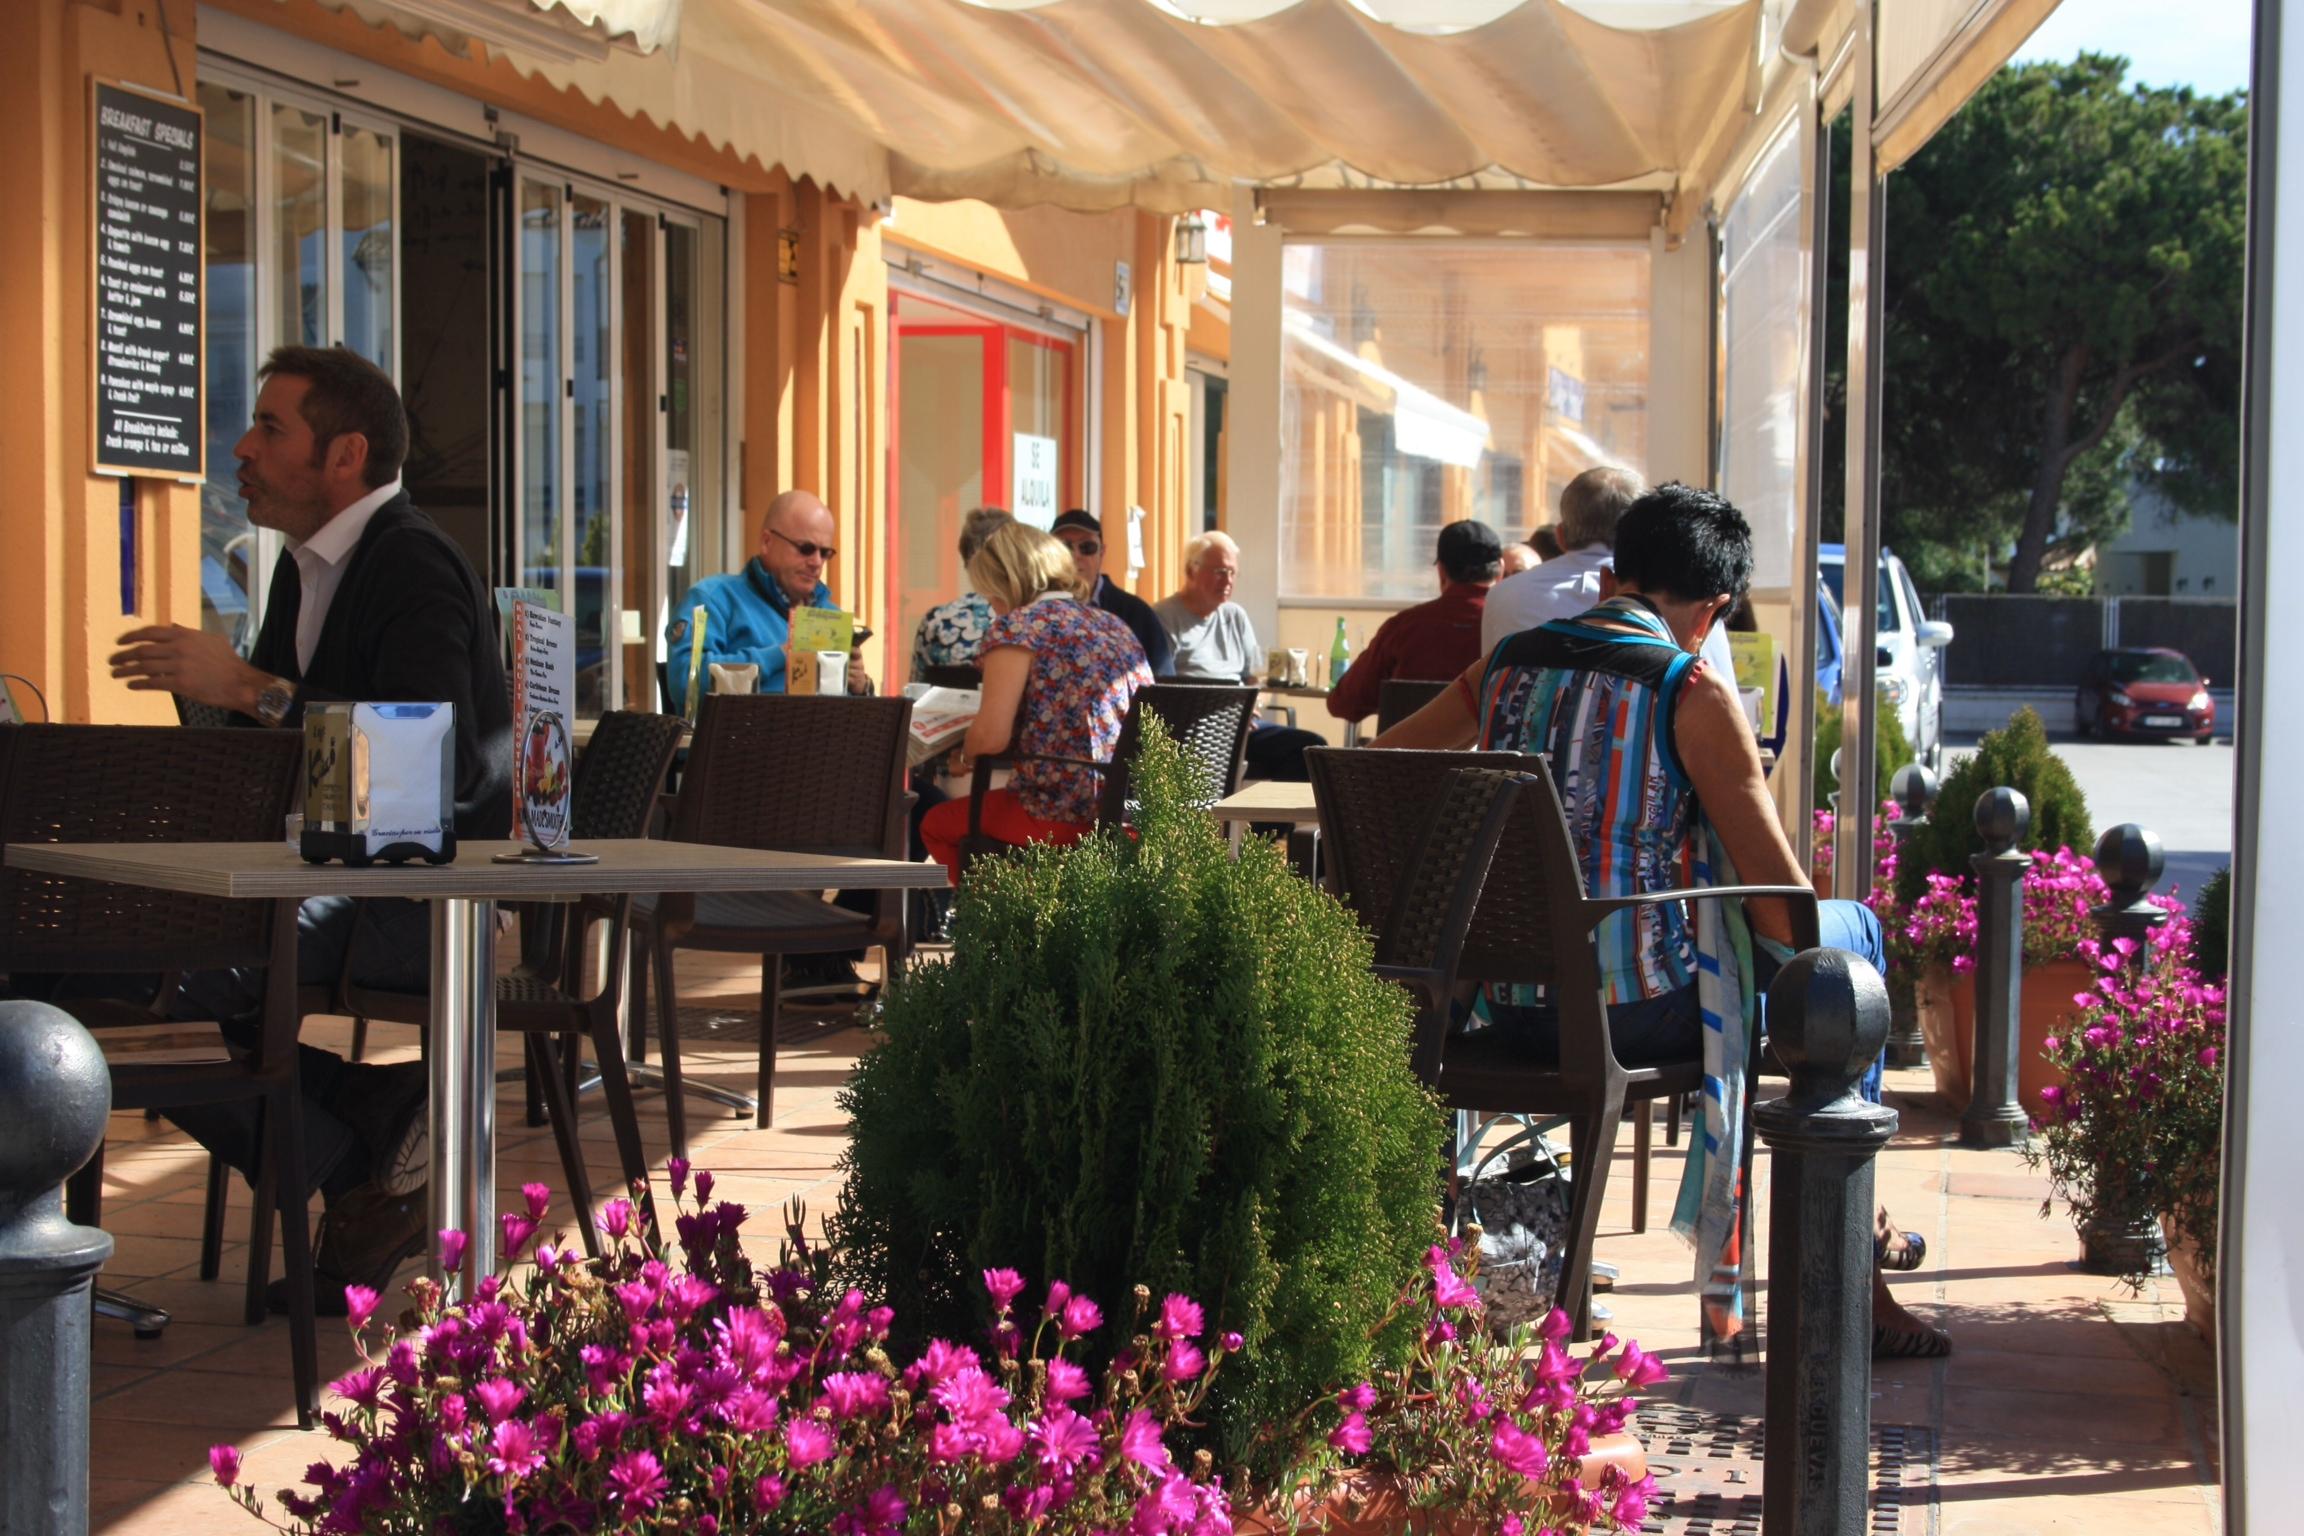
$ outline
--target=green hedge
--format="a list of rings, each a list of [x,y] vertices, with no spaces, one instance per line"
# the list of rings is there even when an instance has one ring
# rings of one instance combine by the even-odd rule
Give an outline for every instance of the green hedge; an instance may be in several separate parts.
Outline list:
[[[1876,807],[1884,808],[1890,804],[1892,775],[1916,758],[1896,709],[1883,697],[1877,699],[1874,710]],[[1843,708],[1828,703],[1823,692],[1818,690],[1815,745],[1812,769],[1816,808],[1830,807],[1832,793],[1839,787],[1831,767],[1833,753],[1840,749],[1844,725]]]
[[[1928,826],[1915,835],[1898,867],[1898,892],[1905,901],[1917,898],[1924,890],[1929,872],[1953,873],[1965,881],[1974,877],[1970,857],[1984,850],[1973,821],[1976,802],[1991,788],[2006,786],[2023,793],[2031,809],[2030,833],[2017,845],[2026,849],[2054,849],[2068,846],[2086,855],[2095,845],[2085,796],[2066,763],[2050,748],[2040,716],[2028,707],[2017,712],[2008,725],[1983,737],[1974,752],[1958,761],[1944,780]]]

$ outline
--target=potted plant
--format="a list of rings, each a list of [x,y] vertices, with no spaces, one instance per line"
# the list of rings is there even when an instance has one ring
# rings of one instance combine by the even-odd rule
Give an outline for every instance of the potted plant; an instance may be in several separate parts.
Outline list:
[[[1251,838],[1236,860],[1202,808],[1181,755],[1152,722],[1133,771],[1139,802],[1129,835],[1103,834],[1062,849],[1041,847],[973,866],[954,906],[954,958],[916,967],[888,989],[880,1042],[862,1061],[840,1100],[851,1120],[844,1186],[830,1224],[844,1281],[894,1305],[900,1346],[971,1327],[976,1301],[960,1278],[1008,1262],[1043,1284],[1058,1274],[1099,1295],[1125,1295],[1135,1285],[1201,1297],[1214,1326],[1244,1336],[1248,1351],[1212,1388],[1202,1441],[1229,1471],[1285,1453],[1266,1433],[1328,1384],[1399,1365],[1415,1337],[1393,1306],[1430,1240],[1444,1117],[1409,1068],[1412,1006],[1404,991],[1371,975],[1371,944],[1347,909],[1289,870],[1273,845]]]
[[[1913,976],[1915,1008],[1938,1095],[1956,1110],[1965,1105],[1969,1095],[1973,1031],[1973,969],[1975,936],[1975,904],[1957,879],[1949,875],[1929,874],[1919,895],[1904,906],[1898,923],[1887,930],[1891,968]]]
[[[1899,896],[1913,902],[1925,892],[1930,874],[1950,876],[1965,888],[1972,887],[1971,856],[1984,850],[1972,818],[1977,800],[1989,789],[2005,786],[2024,794],[2030,810],[2030,828],[2018,846],[2030,851],[2093,847],[2094,839],[2085,798],[2067,764],[2050,748],[2040,717],[2029,707],[2019,710],[2004,727],[1981,738],[1974,752],[1960,759],[1944,779],[1934,811],[1905,850],[1898,877]]]
[[[2192,970],[2190,927],[2179,914],[2153,943],[2148,958],[2129,940],[2080,946],[2092,970],[2089,986],[2074,998],[2075,1024],[2045,1043],[2046,1054],[2065,1080],[2046,1089],[2047,1106],[2028,1160],[2048,1170],[2056,1196],[2064,1200],[2082,1229],[2118,1233],[2158,1220],[2192,1325],[2208,1334],[2212,1323],[2222,1131],[2225,998],[2223,987]],[[2135,1285],[2151,1273],[2151,1254],[2139,1245],[2124,1247],[2122,1274]]]

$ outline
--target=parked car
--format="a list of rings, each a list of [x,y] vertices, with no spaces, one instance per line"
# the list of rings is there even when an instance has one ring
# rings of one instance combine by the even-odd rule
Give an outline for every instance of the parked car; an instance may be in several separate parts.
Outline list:
[[[1955,637],[1951,624],[1926,619],[1917,590],[1903,563],[1892,551],[1882,550],[1875,588],[1877,619],[1876,682],[1895,710],[1920,762],[1939,769],[1942,761],[1944,686],[1944,650]],[[1820,545],[1819,576],[1844,611],[1846,604],[1844,544]]]
[[[2076,727],[2081,734],[2113,738],[2187,737],[2201,745],[2209,744],[2214,734],[2217,710],[2207,690],[2208,681],[2182,652],[2164,648],[2118,648],[2098,651],[2089,663],[2075,694]]]

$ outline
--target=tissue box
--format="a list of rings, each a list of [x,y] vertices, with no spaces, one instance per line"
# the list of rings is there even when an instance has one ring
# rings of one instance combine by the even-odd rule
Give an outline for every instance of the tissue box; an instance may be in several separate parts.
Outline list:
[[[338,859],[355,866],[420,858],[433,865],[453,862],[456,850],[454,823],[455,743],[451,703],[360,703],[328,702],[308,705],[305,714],[305,799],[300,854],[313,864]]]

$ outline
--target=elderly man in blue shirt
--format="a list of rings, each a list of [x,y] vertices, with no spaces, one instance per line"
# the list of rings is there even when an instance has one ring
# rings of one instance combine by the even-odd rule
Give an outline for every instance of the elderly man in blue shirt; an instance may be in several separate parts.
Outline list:
[[[821,575],[836,553],[834,516],[813,493],[792,489],[773,498],[762,519],[757,553],[740,572],[704,578],[680,601],[666,630],[668,671],[675,699],[684,699],[693,646],[692,613],[700,605],[708,616],[704,648],[704,663],[758,665],[757,692],[786,692],[787,645],[793,607],[835,607]],[[852,653],[845,678],[849,694],[871,694],[875,688],[859,654]],[[710,691],[708,672],[701,691]]]

